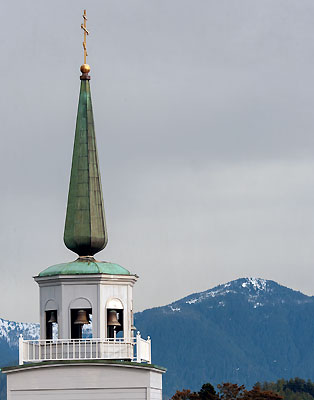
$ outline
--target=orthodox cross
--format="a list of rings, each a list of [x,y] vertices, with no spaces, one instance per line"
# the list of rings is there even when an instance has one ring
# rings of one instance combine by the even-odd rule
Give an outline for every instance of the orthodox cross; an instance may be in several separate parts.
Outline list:
[[[84,10],[83,18],[84,22],[85,23],[81,24],[81,29],[83,29],[84,33],[83,50],[84,48],[84,64],[86,64],[86,58],[88,54],[87,55],[86,39],[88,34],[89,36],[89,31],[87,30],[86,23],[87,19],[86,14],[86,10]]]

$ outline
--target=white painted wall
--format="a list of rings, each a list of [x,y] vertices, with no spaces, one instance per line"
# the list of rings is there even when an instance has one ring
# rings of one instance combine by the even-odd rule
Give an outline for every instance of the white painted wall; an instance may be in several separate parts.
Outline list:
[[[33,367],[26,369],[17,369],[7,373],[8,400],[14,400],[18,399],[29,400],[36,399],[41,400],[92,400],[105,399],[120,400],[124,399],[151,400],[162,400],[162,377],[163,371],[152,368],[133,366],[117,365],[95,364],[90,364],[68,364]]]

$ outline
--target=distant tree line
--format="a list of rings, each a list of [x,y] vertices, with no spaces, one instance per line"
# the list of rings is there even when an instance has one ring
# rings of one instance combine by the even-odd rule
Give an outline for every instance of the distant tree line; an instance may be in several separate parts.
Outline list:
[[[214,387],[209,383],[205,383],[202,387],[199,392],[192,392],[188,389],[183,389],[182,391],[178,391],[172,396],[171,400],[279,400],[284,399],[280,395],[269,390],[263,390],[260,385],[256,385],[250,390],[245,389],[244,385],[238,386],[240,385],[229,383],[224,383],[217,386],[218,390],[216,391]]]
[[[310,380],[305,381],[305,380],[298,378],[287,380],[281,379],[276,382],[266,382],[262,384],[258,383],[256,384],[263,390],[270,390],[276,392],[286,400],[314,400],[314,383]]]
[[[305,380],[298,378],[287,380],[281,379],[276,382],[272,382],[256,383],[252,389],[248,390],[242,385],[227,383],[222,383],[221,385],[217,385],[217,391],[209,382],[203,385],[199,392],[192,392],[188,389],[179,390],[174,394],[170,400],[281,400],[314,400],[314,383],[310,380],[305,381]]]

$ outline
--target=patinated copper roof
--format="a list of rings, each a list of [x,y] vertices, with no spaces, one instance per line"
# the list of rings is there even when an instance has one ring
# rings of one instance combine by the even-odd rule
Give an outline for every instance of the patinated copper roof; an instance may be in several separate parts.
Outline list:
[[[95,260],[84,260],[78,259],[78,260],[71,262],[54,265],[49,267],[43,271],[38,275],[41,277],[45,276],[66,275],[99,274],[122,275],[131,275],[129,271],[123,267],[115,263],[97,261]]]
[[[64,242],[67,248],[81,256],[92,256],[106,247],[108,239],[105,218],[102,191],[94,125],[89,76],[88,73],[83,71],[81,78],[81,84],[78,108],[71,172],[64,235]]]

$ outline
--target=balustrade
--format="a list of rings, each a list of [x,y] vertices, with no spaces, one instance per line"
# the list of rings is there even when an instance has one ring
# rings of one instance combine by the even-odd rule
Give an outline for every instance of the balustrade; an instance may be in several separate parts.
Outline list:
[[[105,359],[126,360],[151,363],[151,339],[144,340],[138,331],[137,337],[129,340],[123,338],[101,339],[95,338],[77,339],[25,340],[20,335],[19,344],[19,363],[20,365],[26,362],[35,362],[57,360],[82,360]]]

